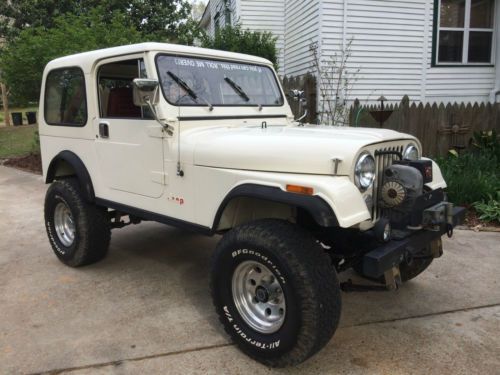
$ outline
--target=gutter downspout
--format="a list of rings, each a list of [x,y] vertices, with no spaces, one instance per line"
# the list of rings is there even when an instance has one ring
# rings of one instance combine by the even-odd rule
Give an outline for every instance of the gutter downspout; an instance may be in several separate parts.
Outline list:
[[[420,102],[424,104],[426,103],[427,76],[428,68],[428,59],[430,51],[429,50],[429,35],[431,32],[430,22],[431,2],[426,0],[425,11],[425,22],[424,26],[422,62],[421,77],[420,98]]]
[[[496,35],[494,39],[494,45],[496,50],[495,63],[496,70],[495,79],[495,88],[491,91],[490,98],[490,103],[495,103],[500,102],[496,99],[500,93],[500,45],[499,47],[500,39],[500,1],[497,0],[495,4],[495,23]]]

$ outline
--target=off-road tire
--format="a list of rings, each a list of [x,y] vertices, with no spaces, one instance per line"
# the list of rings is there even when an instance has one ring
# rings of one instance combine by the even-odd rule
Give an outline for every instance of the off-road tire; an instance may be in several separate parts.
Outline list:
[[[49,240],[53,250],[57,257],[65,264],[72,267],[78,267],[90,264],[98,261],[104,258],[107,254],[111,235],[110,224],[107,214],[107,210],[87,202],[81,191],[79,183],[76,178],[68,178],[54,181],[50,186],[46,194],[44,211],[45,217],[45,225]],[[73,242],[68,246],[62,243],[56,231],[54,220],[56,206],[62,202],[68,207],[73,219],[75,229]]]
[[[433,260],[433,258],[414,258],[410,263],[402,262],[399,267],[400,269],[401,281],[406,282],[412,280],[423,272],[429,267]],[[353,267],[356,273],[365,278],[382,283],[384,283],[384,279],[383,276],[375,279],[364,275],[362,270],[361,263]],[[430,253],[429,249],[427,249],[423,251],[422,250],[422,254],[429,255]]]
[[[268,366],[281,367],[296,365],[306,360],[325,346],[333,335],[338,325],[341,309],[341,300],[339,283],[336,272],[329,257],[310,234],[298,226],[282,220],[266,219],[242,225],[231,230],[219,242],[212,260],[211,293],[216,311],[225,330],[241,350],[254,359]],[[246,323],[235,306],[231,286],[233,274],[239,264],[249,260],[260,262],[268,268],[281,283],[286,302],[286,314],[282,326],[274,333],[264,334],[259,332]]]

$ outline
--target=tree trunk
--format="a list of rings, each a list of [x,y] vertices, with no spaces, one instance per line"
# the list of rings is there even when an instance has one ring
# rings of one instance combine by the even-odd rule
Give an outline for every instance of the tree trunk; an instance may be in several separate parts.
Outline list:
[[[6,127],[11,125],[10,120],[10,114],[9,110],[8,101],[7,89],[4,83],[0,83],[0,87],[1,91],[2,99],[4,114],[4,119]]]

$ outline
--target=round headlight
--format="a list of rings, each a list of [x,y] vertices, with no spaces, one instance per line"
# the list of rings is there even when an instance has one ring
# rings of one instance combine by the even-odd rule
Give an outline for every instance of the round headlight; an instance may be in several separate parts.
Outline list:
[[[375,178],[375,161],[373,157],[368,153],[362,153],[358,159],[355,166],[355,174],[354,172],[355,183],[360,190],[365,190],[369,188],[372,184]]]
[[[403,159],[408,160],[418,160],[419,158],[419,154],[418,150],[416,146],[412,144],[411,144],[407,146],[403,154]]]

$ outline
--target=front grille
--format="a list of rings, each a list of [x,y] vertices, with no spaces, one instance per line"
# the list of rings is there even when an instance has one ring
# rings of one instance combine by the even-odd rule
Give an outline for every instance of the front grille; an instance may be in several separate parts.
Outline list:
[[[399,156],[396,154],[384,154],[376,155],[380,152],[396,152],[402,154],[404,149],[404,145],[400,145],[396,146],[393,146],[378,148],[375,152],[376,176],[374,184],[373,194],[373,198],[372,219],[375,223],[383,214],[382,209],[379,207],[378,200],[383,179],[383,172],[386,167],[392,165],[395,160],[399,160]]]

